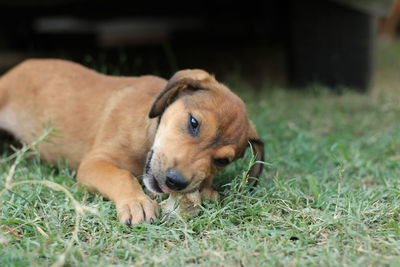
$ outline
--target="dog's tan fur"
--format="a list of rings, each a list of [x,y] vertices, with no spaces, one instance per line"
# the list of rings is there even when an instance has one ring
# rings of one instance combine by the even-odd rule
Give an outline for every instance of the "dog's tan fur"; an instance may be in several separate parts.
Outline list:
[[[39,145],[40,154],[47,161],[53,164],[62,159],[66,159],[70,167],[78,170],[77,177],[79,182],[115,202],[119,218],[122,223],[137,223],[143,221],[152,221],[157,217],[158,205],[145,194],[138,180],[143,176],[143,170],[146,165],[144,177],[146,186],[154,192],[154,182],[165,192],[170,192],[165,183],[166,170],[172,168],[179,171],[190,184],[181,193],[200,189],[206,197],[214,198],[218,195],[212,188],[212,175],[223,169],[214,165],[213,160],[217,158],[226,158],[232,161],[242,156],[249,142],[257,153],[258,159],[263,160],[263,144],[247,117],[244,103],[227,88],[215,80],[213,76],[202,70],[186,70],[178,72],[168,81],[154,76],[143,76],[135,78],[106,76],[95,72],[72,62],[51,59],[41,60],[32,59],[21,63],[0,78],[0,128],[7,130],[21,140],[28,143],[34,141],[42,132],[45,124],[50,123],[58,130],[56,137],[50,137],[50,142],[44,142]],[[193,136],[188,133],[188,114],[192,114],[200,122],[200,131],[198,136]],[[249,176],[257,176],[261,172],[262,164],[255,164]]]

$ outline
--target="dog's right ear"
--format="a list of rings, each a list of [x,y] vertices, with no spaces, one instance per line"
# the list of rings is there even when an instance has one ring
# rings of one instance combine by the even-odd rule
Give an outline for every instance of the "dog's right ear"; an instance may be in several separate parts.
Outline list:
[[[169,80],[165,88],[157,97],[153,103],[149,113],[149,118],[154,118],[161,115],[164,111],[179,95],[179,93],[185,90],[192,90],[205,89],[204,85],[209,81],[213,80],[213,77],[208,73],[202,70],[194,69],[185,70],[179,71]]]
[[[249,178],[249,182],[254,185],[256,185],[258,181],[258,177],[260,176],[263,169],[264,164],[263,164],[265,152],[264,151],[264,142],[262,141],[257,133],[255,126],[251,123],[250,122],[250,127],[249,140],[248,140],[252,148],[253,152],[256,157],[255,159],[255,163],[251,168],[248,174]]]

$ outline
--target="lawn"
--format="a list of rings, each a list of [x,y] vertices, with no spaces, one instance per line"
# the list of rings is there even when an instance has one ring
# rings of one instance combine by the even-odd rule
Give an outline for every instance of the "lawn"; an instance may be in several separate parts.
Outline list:
[[[369,94],[347,92],[337,95],[316,84],[305,91],[290,90],[266,84],[264,89],[256,91],[236,77],[225,82],[246,101],[250,115],[266,144],[266,168],[257,187],[252,189],[242,181],[251,155],[220,173],[216,183],[222,197],[217,203],[206,202],[199,217],[161,218],[157,223],[128,227],[119,225],[113,204],[97,195],[92,195],[77,187],[73,172],[61,164],[57,169],[41,161],[33,150],[10,157],[11,152],[3,154],[0,158],[0,244],[0,266],[44,266],[48,265],[87,266],[140,266],[144,265],[183,266],[301,266],[305,265],[334,266],[387,265],[400,267],[400,42],[392,44],[379,44],[375,84]],[[36,184],[14,184],[30,179]],[[6,183],[13,187],[6,191]]]

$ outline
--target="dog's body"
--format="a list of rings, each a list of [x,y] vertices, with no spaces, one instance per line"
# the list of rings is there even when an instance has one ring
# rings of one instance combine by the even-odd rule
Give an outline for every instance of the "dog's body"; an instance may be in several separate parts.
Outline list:
[[[66,159],[70,167],[78,170],[78,181],[115,202],[120,221],[127,224],[154,220],[157,213],[157,204],[144,193],[137,179],[141,177],[145,168],[144,181],[149,190],[157,193],[186,192],[201,189],[208,196],[212,195],[212,175],[226,165],[243,154],[249,139],[262,160],[263,151],[262,144],[248,120],[244,106],[240,99],[206,72],[199,70],[188,70],[179,72],[169,81],[153,76],[144,76],[135,78],[106,76],[95,72],[75,63],[59,60],[48,59],[46,60],[28,60],[17,66],[0,78],[0,128],[5,129],[23,141],[29,143],[35,140],[43,131],[45,125],[51,123],[57,130],[57,136],[39,145],[39,150],[42,158],[51,163]],[[261,172],[261,164],[254,168],[253,176]]]

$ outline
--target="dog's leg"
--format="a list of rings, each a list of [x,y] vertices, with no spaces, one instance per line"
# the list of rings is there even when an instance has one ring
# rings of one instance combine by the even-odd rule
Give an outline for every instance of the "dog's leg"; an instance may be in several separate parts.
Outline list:
[[[128,225],[143,222],[153,222],[156,218],[158,211],[158,204],[147,196],[144,192],[136,177],[135,177],[128,171],[119,168],[106,159],[102,158],[87,158],[80,165],[77,176],[79,183],[80,183],[86,186],[91,190],[98,192],[115,203],[120,222]]]
[[[200,192],[201,192],[202,197],[207,200],[211,200],[215,201],[218,200],[219,196],[219,193],[215,190],[212,188],[213,180],[213,176],[210,176],[203,181]]]

